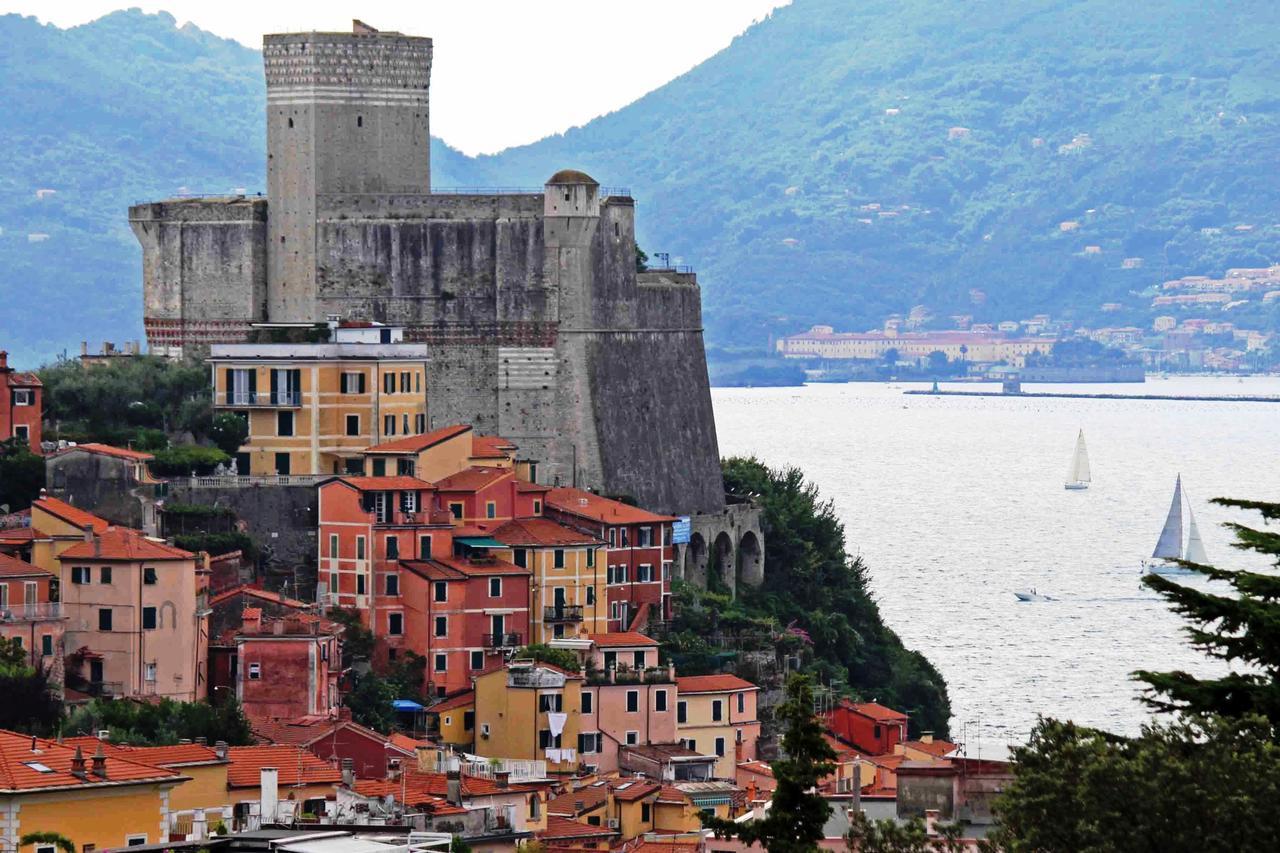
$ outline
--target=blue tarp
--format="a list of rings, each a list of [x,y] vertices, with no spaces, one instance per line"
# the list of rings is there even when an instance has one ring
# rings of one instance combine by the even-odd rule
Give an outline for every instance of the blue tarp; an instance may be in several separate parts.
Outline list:
[[[394,709],[399,712],[414,712],[424,710],[424,706],[414,701],[405,699],[393,700],[392,705]]]

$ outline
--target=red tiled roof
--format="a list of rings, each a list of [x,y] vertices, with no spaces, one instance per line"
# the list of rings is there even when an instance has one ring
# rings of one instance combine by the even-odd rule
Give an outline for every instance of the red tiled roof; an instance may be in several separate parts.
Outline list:
[[[400,491],[429,490],[433,489],[433,485],[416,477],[402,476],[367,477],[363,476],[344,476],[334,478],[361,491]]]
[[[949,741],[936,739],[930,742],[926,742],[918,740],[913,740],[904,742],[904,747],[927,753],[936,757],[940,757],[955,750],[957,745]]]
[[[429,580],[463,580],[473,577],[505,576],[514,575],[530,575],[532,571],[495,558],[482,561],[473,561],[462,558],[433,558],[429,560],[400,560],[401,566],[418,575]]]
[[[523,546],[600,545],[600,540],[548,519],[539,517],[535,518],[512,519],[491,531],[490,536],[506,545]]]
[[[43,538],[43,534],[28,525],[23,527],[17,527],[0,529],[0,543],[12,544],[16,543],[29,542],[36,538]]]
[[[120,448],[105,444],[89,442],[61,449],[54,455],[61,455],[79,450],[91,453],[115,457],[133,461],[149,461],[155,459],[152,454],[124,448]]]
[[[757,760],[747,760],[737,764],[737,769],[761,775],[773,777],[773,771],[770,765],[764,762]]]
[[[244,595],[295,609],[307,609],[311,606],[304,602],[287,597],[279,593],[261,589],[249,584],[242,584],[222,591],[210,598],[209,603],[212,606],[223,603],[239,595]]]
[[[474,492],[507,478],[513,477],[514,473],[510,469],[478,466],[473,466],[435,482],[435,488],[441,492]]]
[[[53,574],[41,568],[6,554],[0,553],[0,577],[11,577],[15,578],[26,577],[39,577],[52,578]]]
[[[504,787],[494,780],[463,773],[461,777],[461,790],[463,797],[480,797],[504,794],[515,791],[520,792],[538,790],[548,786],[532,784],[510,784]],[[410,769],[405,774],[405,788],[413,786],[416,790],[439,797],[448,797],[448,781],[445,773],[428,773]]]
[[[609,524],[655,524],[674,521],[673,517],[661,515],[577,488],[567,487],[551,489],[546,498],[548,504],[566,512]]]
[[[418,747],[430,747],[434,745],[428,740],[419,740],[398,732],[394,732],[388,736],[388,740],[392,745],[406,751],[411,754],[415,754]]]
[[[546,829],[536,832],[537,837],[546,839],[592,837],[604,838],[616,835],[616,831],[598,826],[592,826],[562,817],[554,815],[548,815]]]
[[[686,793],[673,785],[662,785],[659,795],[658,802],[666,802],[685,803],[690,802]]]
[[[607,633],[588,634],[589,639],[598,646],[603,648],[612,647],[657,646],[657,641],[641,633],[635,632],[613,632]]]
[[[630,853],[695,853],[699,848],[697,844],[682,842],[670,842],[662,841],[646,840],[631,850]]]
[[[228,788],[257,788],[260,783],[260,770],[265,767],[275,767],[278,771],[278,785],[285,786],[337,783],[341,781],[341,772],[308,751],[295,746],[269,746],[230,747],[229,751]]]
[[[869,718],[881,722],[906,722],[908,718],[903,713],[874,702],[842,702],[841,705]]]
[[[96,777],[90,772],[86,780],[72,774],[72,762],[76,751],[75,747],[0,729],[0,794],[23,793],[52,788],[91,788],[95,786],[147,781],[168,782],[181,777],[179,773],[111,753],[106,762],[106,780]],[[85,760],[86,769],[92,771],[92,751],[82,749],[81,753]]]
[[[442,442],[472,430],[470,425],[450,425],[420,435],[412,436],[372,446],[366,449],[363,453],[387,453],[396,454],[420,452]]]
[[[609,788],[607,784],[597,784],[584,787],[563,793],[550,800],[547,804],[547,815],[576,816],[598,808],[606,803]]]
[[[413,784],[407,778],[402,788],[400,780],[371,780],[362,779],[356,780],[355,787],[356,792],[366,797],[375,798],[382,798],[390,795],[409,806],[420,808],[425,806],[433,816],[447,816],[468,814],[467,809],[452,805],[445,798],[433,794]]]
[[[487,436],[473,435],[471,455],[472,458],[505,458],[510,452],[519,449],[514,443],[498,436]]]
[[[521,480],[516,482],[516,491],[521,493],[540,492],[549,492],[552,487],[544,485]]]
[[[195,744],[185,744],[154,746],[138,746],[103,742],[92,736],[64,738],[64,744],[71,747],[80,746],[85,756],[90,756],[101,742],[106,755],[120,757],[158,767],[170,768],[181,766],[224,762],[211,747]]]
[[[475,694],[474,690],[466,690],[447,697],[426,709],[427,713],[433,713],[458,709],[475,705]]]
[[[660,792],[662,786],[657,783],[646,781],[632,781],[631,783],[623,782],[612,786],[615,797],[619,800],[626,802],[635,801]]]
[[[56,498],[44,497],[34,502],[33,506],[42,510],[62,520],[82,529],[87,526],[92,528],[96,532],[105,531],[110,525],[106,520],[84,511]]]
[[[8,385],[12,387],[42,387],[43,384],[36,374],[31,372],[25,372],[7,371]]]
[[[166,560],[192,560],[195,555],[186,551],[149,538],[137,531],[126,528],[111,527],[95,535],[92,542],[84,541],[71,546],[59,555],[59,560],[94,560],[117,561]]]
[[[734,675],[723,674],[719,675],[693,676],[680,677],[676,679],[678,693],[683,694],[744,691],[757,690],[757,686]]]

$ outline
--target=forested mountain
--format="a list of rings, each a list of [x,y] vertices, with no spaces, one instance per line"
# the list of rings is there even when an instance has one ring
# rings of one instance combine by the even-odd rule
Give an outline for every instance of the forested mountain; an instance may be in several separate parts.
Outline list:
[[[1126,5],[1104,0],[794,0],[692,71],[616,113],[534,144],[474,160],[434,145],[433,181],[445,185],[537,185],[562,165],[583,168],[607,184],[634,188],[642,246],[695,265],[704,284],[706,321],[713,344],[756,347],[815,321],[861,329],[922,303],[941,319],[960,311],[994,321],[1038,312],[1096,321],[1103,301],[1123,304],[1125,320],[1146,319],[1150,288],[1171,277],[1280,262],[1280,174],[1279,7],[1262,0],[1178,0]],[[189,189],[213,191],[263,187],[262,80],[258,53],[159,16],[130,11],[66,32],[13,16],[0,19],[0,222],[0,291],[5,295],[4,342],[34,359],[86,337],[119,339],[139,335],[139,253],[124,219],[129,202]],[[1263,321],[1261,304],[1249,304],[1233,319]]]

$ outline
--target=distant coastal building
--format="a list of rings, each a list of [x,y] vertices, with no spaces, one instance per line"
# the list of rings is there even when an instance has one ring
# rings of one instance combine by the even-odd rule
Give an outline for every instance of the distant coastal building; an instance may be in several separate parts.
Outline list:
[[[807,358],[881,360],[893,349],[901,360],[928,358],[932,352],[943,352],[948,359],[982,363],[1006,362],[1017,367],[1024,366],[1027,356],[1035,352],[1049,354],[1056,340],[1044,338],[1015,338],[1002,335],[967,331],[916,332],[891,333],[878,331],[865,333],[836,333],[831,326],[817,325],[806,332],[779,340],[776,345],[777,352],[787,358]],[[1019,324],[1011,323],[1015,331]]]

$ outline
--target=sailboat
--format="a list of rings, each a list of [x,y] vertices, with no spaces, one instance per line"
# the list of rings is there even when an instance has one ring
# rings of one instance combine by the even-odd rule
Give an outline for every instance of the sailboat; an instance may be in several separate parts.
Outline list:
[[[1200,564],[1208,564],[1208,557],[1190,503],[1186,502],[1188,520],[1185,546],[1183,540],[1183,509],[1184,503],[1180,475],[1178,475],[1170,508],[1163,528],[1151,558],[1143,562],[1144,572],[1163,574],[1189,573],[1191,571],[1173,561],[1183,560]]]
[[[1089,459],[1082,428],[1079,432],[1073,456],[1064,488],[1068,490],[1083,490],[1088,488],[1091,480]]]

